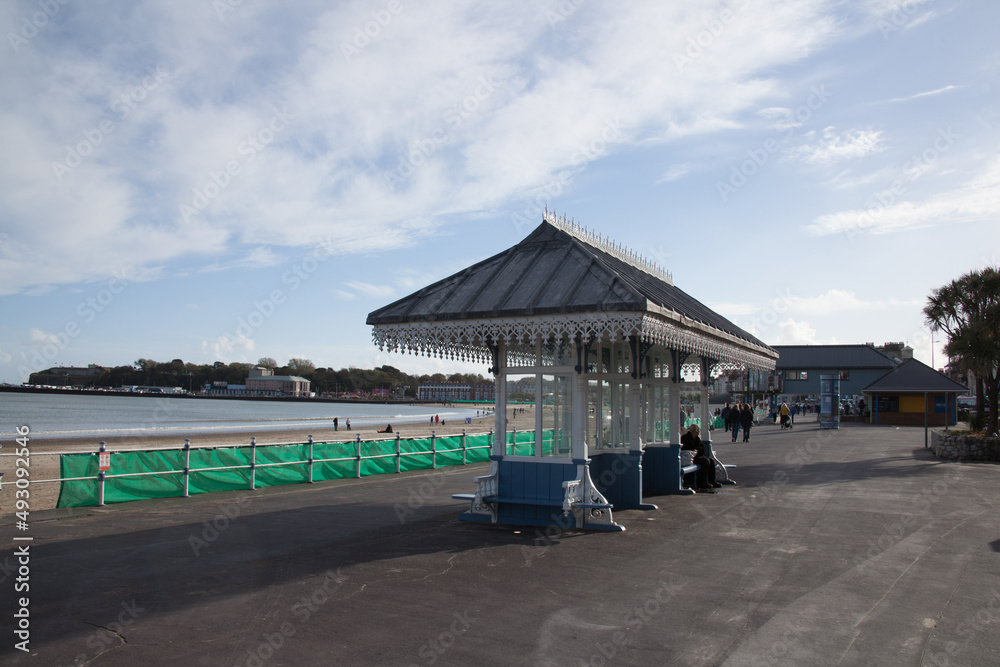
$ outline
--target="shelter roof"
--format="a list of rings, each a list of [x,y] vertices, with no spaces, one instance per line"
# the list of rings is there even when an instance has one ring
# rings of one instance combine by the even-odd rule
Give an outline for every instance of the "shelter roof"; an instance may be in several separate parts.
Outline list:
[[[547,334],[579,333],[587,337],[612,331],[612,337],[658,328],[651,340],[734,362],[741,349],[754,359],[753,367],[773,367],[776,352],[761,341],[675,286],[670,275],[641,258],[547,215],[540,226],[518,244],[369,314],[367,323],[374,326],[376,343],[395,348],[426,350],[429,346],[413,334],[404,340],[379,333],[406,325],[421,329],[425,340],[432,329],[438,332],[435,344],[440,344],[446,326],[471,321],[492,322],[495,329],[450,330],[452,339],[488,336],[517,337],[525,331],[524,321],[548,321]],[[575,323],[590,320],[584,328],[563,326],[571,318]],[[498,321],[518,324],[502,330],[496,328]],[[467,348],[458,352],[460,356],[472,352]]]
[[[968,391],[967,387],[949,378],[943,374],[915,359],[908,359],[898,366],[864,388],[864,392],[874,393],[895,392],[929,392],[940,393],[963,392]]]
[[[773,347],[780,355],[776,365],[777,370],[788,369],[836,369],[840,370],[855,369],[891,369],[897,367],[897,361],[869,345],[777,345]]]

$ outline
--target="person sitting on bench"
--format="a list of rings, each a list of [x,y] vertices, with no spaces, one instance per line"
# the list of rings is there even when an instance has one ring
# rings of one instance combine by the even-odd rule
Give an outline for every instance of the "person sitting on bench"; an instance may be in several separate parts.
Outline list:
[[[706,455],[706,449],[700,438],[700,429],[698,425],[692,424],[689,429],[681,438],[681,449],[694,452],[693,463],[697,465],[696,478],[697,492],[714,492],[714,488],[721,488],[721,484],[716,481],[715,462]]]
[[[389,423],[386,428],[386,429],[376,431],[379,433],[393,433],[392,427]]]

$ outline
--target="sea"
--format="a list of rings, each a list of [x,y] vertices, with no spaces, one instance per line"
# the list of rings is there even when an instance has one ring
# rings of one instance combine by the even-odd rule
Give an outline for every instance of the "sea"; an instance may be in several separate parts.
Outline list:
[[[403,424],[428,423],[434,416],[456,425],[477,414],[477,408],[397,404],[347,403],[182,398],[162,396],[108,396],[1,392],[0,397],[0,440],[14,439],[18,427],[29,426],[31,439],[78,438],[100,438],[120,436],[173,436],[195,439],[218,433],[258,433],[289,430],[302,431],[304,436],[310,429],[332,428],[332,419],[337,416],[341,430],[345,429],[347,418],[355,428]]]

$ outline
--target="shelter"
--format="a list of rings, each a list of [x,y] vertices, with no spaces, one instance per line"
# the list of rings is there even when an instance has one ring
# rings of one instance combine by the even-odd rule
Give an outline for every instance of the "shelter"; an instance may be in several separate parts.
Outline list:
[[[680,392],[684,386],[697,388],[701,396],[701,423],[709,424],[708,384],[711,376],[725,369],[774,369],[777,352],[674,286],[672,277],[658,266],[546,210],[542,224],[517,245],[369,314],[375,344],[384,349],[487,362],[496,380],[496,421],[490,474],[476,479],[476,493],[463,496],[471,504],[463,519],[500,523],[622,530],[613,520],[612,509],[647,508],[643,494],[689,493],[681,484],[680,449]],[[516,385],[533,392],[536,424],[528,442],[511,442],[506,426],[508,388]],[[707,427],[702,438],[711,440]]]
[[[905,425],[950,426],[955,424],[957,419],[956,396],[968,392],[968,388],[917,360],[910,358],[863,389],[871,414],[872,424]]]

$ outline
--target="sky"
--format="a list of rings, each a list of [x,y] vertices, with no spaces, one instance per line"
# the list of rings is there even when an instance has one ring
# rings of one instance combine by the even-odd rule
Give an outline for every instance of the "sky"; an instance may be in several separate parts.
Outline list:
[[[0,382],[19,383],[48,366],[125,365],[142,358],[203,363],[305,358],[324,368],[394,366],[410,373],[487,372],[483,365],[379,351],[372,343],[367,313],[516,244],[539,224],[547,207],[669,269],[677,286],[771,345],[906,341],[924,363],[944,364],[941,333],[933,339],[921,312],[931,291],[969,272],[1000,263],[1000,41],[1000,4],[991,0],[772,0],[609,2],[574,0],[493,2],[158,0],[130,2],[37,0],[0,3],[0,316]]]

